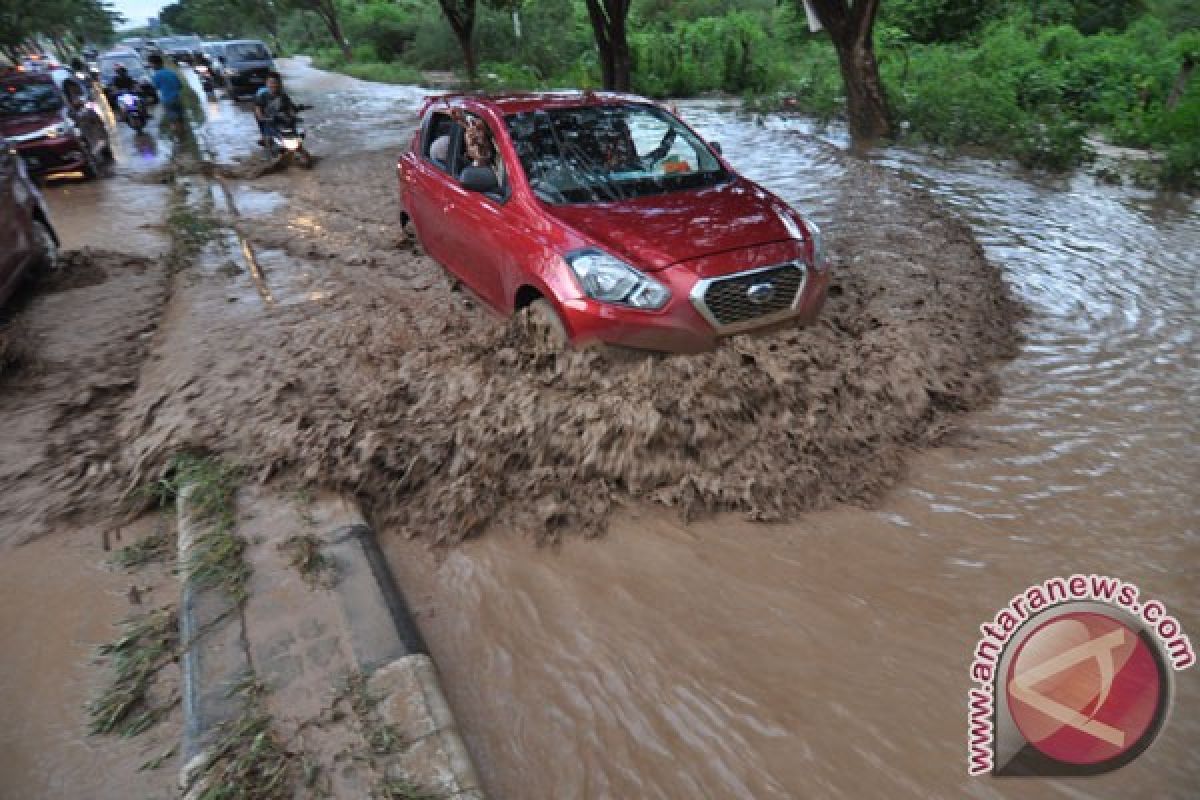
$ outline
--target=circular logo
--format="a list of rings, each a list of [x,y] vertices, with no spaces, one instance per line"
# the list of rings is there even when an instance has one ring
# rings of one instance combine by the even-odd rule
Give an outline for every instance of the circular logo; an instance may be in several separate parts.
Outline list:
[[[773,299],[775,292],[774,285],[768,281],[750,286],[746,291],[746,296],[752,303],[759,304],[765,304]]]
[[[1021,643],[1009,665],[1006,688],[1011,717],[1027,742],[1046,756],[1068,764],[1095,765],[1125,757],[1132,758],[1145,749],[1156,734],[1165,713],[1167,694],[1165,672],[1159,653],[1144,637],[1116,618],[1098,612],[1078,611],[1057,616],[1038,627]]]

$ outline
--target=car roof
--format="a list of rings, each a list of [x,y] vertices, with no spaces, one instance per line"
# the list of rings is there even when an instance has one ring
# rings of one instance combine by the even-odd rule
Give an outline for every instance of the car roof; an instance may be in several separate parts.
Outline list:
[[[654,103],[647,98],[632,94],[613,92],[600,92],[589,90],[557,90],[553,91],[499,93],[493,94],[467,93],[455,93],[438,95],[427,98],[423,113],[443,103],[454,108],[474,104],[490,108],[501,115],[505,115],[540,110],[586,106],[615,105],[629,103]]]
[[[237,39],[235,40],[226,40],[220,43],[225,45],[242,44],[258,44],[266,46],[264,41],[256,39]]]

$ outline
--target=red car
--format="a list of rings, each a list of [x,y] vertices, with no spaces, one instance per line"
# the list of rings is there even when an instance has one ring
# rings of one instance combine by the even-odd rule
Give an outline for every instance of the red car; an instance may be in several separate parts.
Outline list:
[[[59,241],[54,231],[40,193],[28,177],[23,161],[4,138],[0,136],[0,304],[6,301],[32,266],[53,267],[57,261]]]
[[[724,334],[813,321],[823,304],[830,276],[817,227],[775,196],[734,171],[719,152],[664,108],[641,97],[614,93],[570,92],[496,96],[454,95],[431,98],[422,113],[422,125],[398,165],[403,222],[411,222],[426,251],[491,306],[505,314],[527,310],[575,345],[597,342],[649,349],[688,352],[710,349]]]
[[[90,103],[84,102],[73,108],[51,75],[37,73],[15,72],[0,76],[0,132],[25,160],[31,174],[54,174],[66,172],[83,172],[86,177],[97,177],[110,152],[108,135],[103,121]]]

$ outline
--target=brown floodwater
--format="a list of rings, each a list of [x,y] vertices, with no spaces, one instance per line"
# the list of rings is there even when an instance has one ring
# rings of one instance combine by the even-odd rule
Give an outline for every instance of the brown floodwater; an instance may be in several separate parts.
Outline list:
[[[969,663],[980,625],[1027,586],[1052,576],[1096,572],[1124,578],[1167,605],[1196,640],[1200,626],[1200,535],[1198,531],[1195,325],[1200,217],[1195,200],[1096,186],[1088,176],[1037,180],[990,162],[891,149],[878,157],[963,215],[1030,313],[1021,354],[1001,371],[1002,395],[990,408],[967,417],[949,446],[914,455],[907,479],[872,510],[845,507],[806,515],[788,525],[761,525],[728,514],[686,525],[662,509],[636,506],[616,515],[603,538],[568,537],[559,548],[541,548],[501,530],[443,553],[397,536],[383,539],[444,678],[447,691],[488,788],[496,798],[1089,797],[1194,797],[1200,785],[1200,670],[1175,674],[1175,704],[1161,737],[1136,763],[1101,778],[1049,781],[966,777],[966,704]],[[690,122],[722,145],[735,166],[823,220],[822,186],[834,168],[788,121],[753,121],[708,103],[685,107]]]
[[[100,527],[60,526],[53,534],[24,545],[0,550],[0,716],[0,799],[5,800],[76,800],[80,798],[154,798],[171,796],[178,764],[168,756],[158,770],[138,768],[173,748],[179,723],[178,712],[138,739],[88,735],[87,703],[99,693],[109,677],[109,667],[96,657],[95,647],[120,635],[114,625],[121,618],[175,601],[179,590],[164,568],[151,568],[132,575],[109,565],[101,543],[104,532]],[[123,531],[120,540],[110,528],[112,546],[122,546],[154,531],[161,520],[150,514]],[[169,666],[161,691],[170,692],[177,681],[177,670]],[[140,605],[131,605],[129,591],[136,584],[140,593]]]

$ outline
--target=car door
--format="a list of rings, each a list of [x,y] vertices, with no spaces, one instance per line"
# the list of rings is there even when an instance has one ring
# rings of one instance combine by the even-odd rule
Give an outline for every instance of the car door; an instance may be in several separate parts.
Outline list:
[[[447,262],[469,287],[490,304],[501,309],[506,307],[506,289],[516,231],[507,208],[509,189],[507,176],[510,167],[497,152],[495,130],[482,119],[487,127],[496,161],[500,166],[502,184],[499,192],[486,194],[468,190],[455,178],[449,183],[444,208],[445,227],[442,233]],[[451,167],[456,177],[467,163],[460,136]],[[468,114],[468,119],[478,117]]]
[[[424,248],[430,256],[451,270],[457,271],[447,259],[445,228],[449,186],[453,182],[450,159],[459,138],[459,126],[448,113],[436,112],[431,114],[424,129],[419,148],[408,176],[409,190],[405,198],[405,205]],[[435,153],[445,152],[445,157],[435,157]]]

